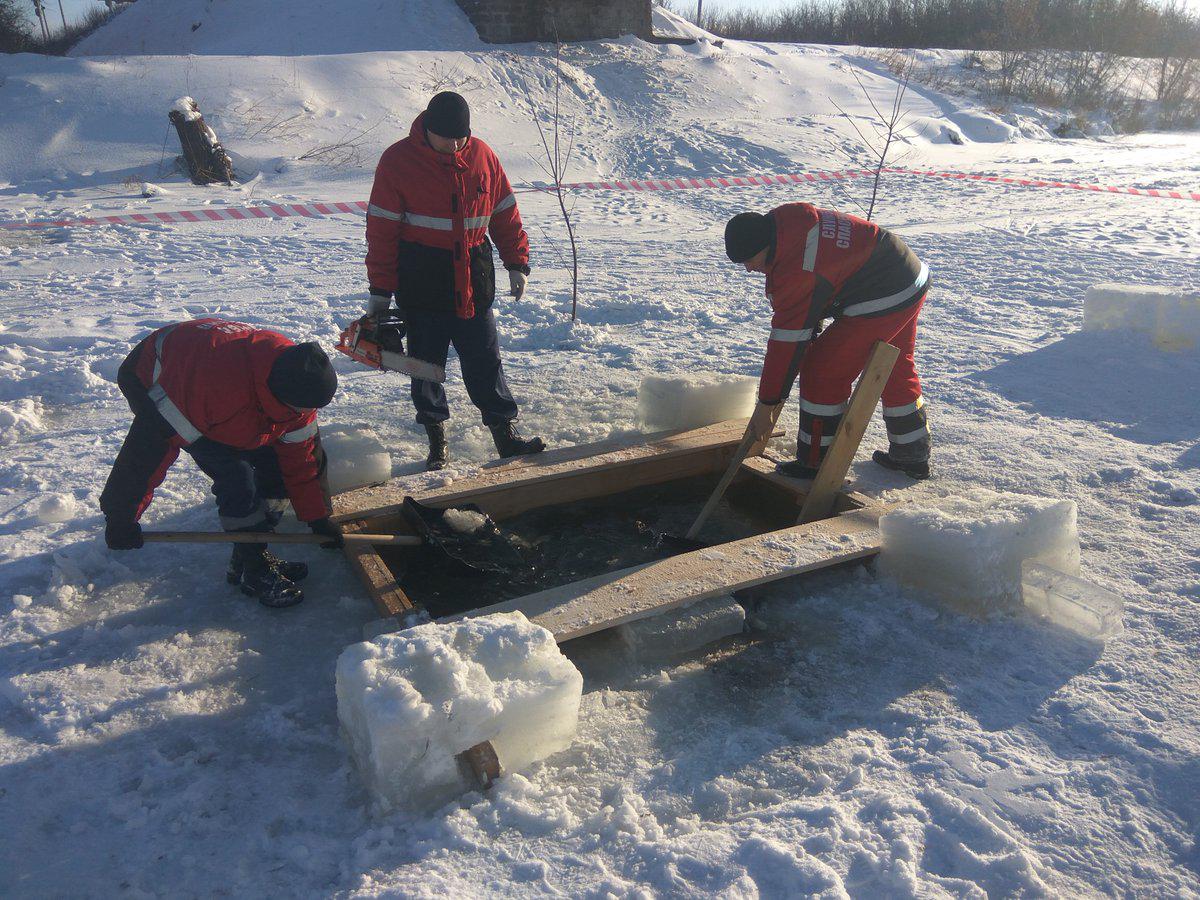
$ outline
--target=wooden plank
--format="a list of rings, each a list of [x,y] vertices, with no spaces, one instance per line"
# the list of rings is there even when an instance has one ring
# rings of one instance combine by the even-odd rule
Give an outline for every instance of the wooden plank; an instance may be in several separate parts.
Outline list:
[[[446,506],[473,501],[499,519],[533,508],[582,499],[719,470],[743,436],[747,421],[740,418],[693,430],[643,435],[555,451],[482,467],[476,475],[442,486],[424,487],[425,475],[394,479],[385,484],[341,494],[333,498],[336,522],[359,520],[369,521],[399,515],[404,496],[412,496],[429,505]]]
[[[768,456],[748,458],[742,463],[741,470],[743,477],[749,477],[761,481],[776,490],[792,497],[796,506],[802,505],[812,484],[812,479],[796,478],[781,474],[777,469],[780,461]],[[837,494],[834,510],[835,514],[871,505],[875,501],[870,497],[855,491],[844,488]]]
[[[401,588],[391,571],[378,555],[373,544],[345,543],[344,552],[351,567],[362,581],[381,616],[392,617],[413,611],[417,608]],[[343,533],[350,534],[366,531],[368,523],[360,520],[342,523]]]
[[[875,341],[865,369],[856,386],[831,444],[807,494],[798,520],[800,524],[817,521],[830,515],[854,457],[900,351],[894,346],[882,341]]]
[[[499,612],[521,611],[531,620],[549,629],[560,642],[661,613],[683,604],[875,555],[881,547],[877,520],[888,507],[872,506],[825,520],[800,525],[680,555],[649,564],[601,575],[453,617],[447,621]]]

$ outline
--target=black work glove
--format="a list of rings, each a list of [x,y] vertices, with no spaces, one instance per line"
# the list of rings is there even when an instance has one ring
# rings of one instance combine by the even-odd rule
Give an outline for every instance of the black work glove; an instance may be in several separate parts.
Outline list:
[[[345,546],[340,527],[334,523],[328,516],[308,523],[312,533],[329,537],[329,541],[320,543],[321,549],[339,549]]]
[[[135,521],[107,521],[105,531],[105,542],[108,548],[115,550],[127,550],[140,549],[145,545],[140,525]]]

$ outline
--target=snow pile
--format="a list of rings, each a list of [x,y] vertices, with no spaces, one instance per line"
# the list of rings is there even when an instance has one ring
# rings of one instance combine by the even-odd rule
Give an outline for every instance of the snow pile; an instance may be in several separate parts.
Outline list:
[[[569,746],[575,735],[582,690],[582,676],[560,652],[550,631],[530,623],[521,613],[491,615],[452,623],[431,623],[350,646],[340,656],[337,666],[338,713],[354,758],[379,812],[395,808],[416,812],[433,810],[474,786],[456,756],[481,742],[491,741],[505,773],[514,772]]]
[[[641,664],[662,664],[725,637],[743,632],[746,617],[744,608],[729,593],[691,603],[652,617],[620,625],[616,630],[632,658]]]
[[[978,488],[956,497],[946,498],[933,507],[897,509],[880,518],[882,548],[879,559],[881,571],[960,610],[978,614],[1021,607],[1022,562],[1031,558],[1062,572],[1077,575],[1080,570],[1080,549],[1077,528],[1077,509],[1074,501],[1024,496]]]
[[[730,419],[747,418],[752,414],[756,399],[757,379],[749,376],[689,373],[672,376],[647,375],[641,381],[638,392],[638,413],[641,425],[646,431],[659,431],[696,428]]]
[[[1139,332],[1150,335],[1159,347],[1166,350],[1191,350],[1200,345],[1200,292],[1168,286],[1109,284],[1094,285],[1087,290],[1084,307],[1084,331],[1113,329]]]
[[[321,442],[328,459],[327,477],[331,494],[336,494],[361,487],[385,482],[391,478],[392,466],[390,455],[377,434],[368,428],[348,425],[334,425],[321,428]]]
[[[40,505],[37,512],[37,519],[44,524],[64,523],[73,519],[77,512],[77,505],[74,495],[64,493],[62,494],[52,494],[45,498]]]
[[[27,398],[5,403],[0,401],[0,446],[9,446],[18,442],[30,435],[40,433],[43,429],[41,404],[36,400]]]

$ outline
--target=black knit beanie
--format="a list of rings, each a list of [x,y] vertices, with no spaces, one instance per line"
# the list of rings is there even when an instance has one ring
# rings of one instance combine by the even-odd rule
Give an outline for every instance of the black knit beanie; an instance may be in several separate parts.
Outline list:
[[[439,93],[431,99],[425,112],[424,125],[427,130],[441,137],[450,139],[463,138],[470,136],[470,111],[466,100],[460,94],[448,91]]]
[[[727,254],[730,260],[736,263],[745,262],[770,245],[774,238],[774,224],[771,217],[755,213],[741,213],[728,220],[725,230],[725,243]]]
[[[283,351],[273,364],[267,379],[268,388],[276,399],[291,406],[304,409],[322,408],[329,404],[337,388],[337,377],[329,358],[317,342],[307,342],[289,347]]]

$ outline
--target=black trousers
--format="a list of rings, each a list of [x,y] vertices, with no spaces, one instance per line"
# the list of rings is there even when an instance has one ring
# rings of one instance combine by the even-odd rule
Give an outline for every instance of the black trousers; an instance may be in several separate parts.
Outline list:
[[[479,312],[471,319],[460,319],[453,313],[405,309],[409,356],[445,367],[451,343],[458,355],[465,387],[471,400],[479,410],[486,426],[501,425],[518,417],[518,408],[510,393],[504,377],[494,316],[490,308]],[[417,424],[428,425],[446,421],[451,416],[444,386],[435,382],[413,378],[411,388]]]

